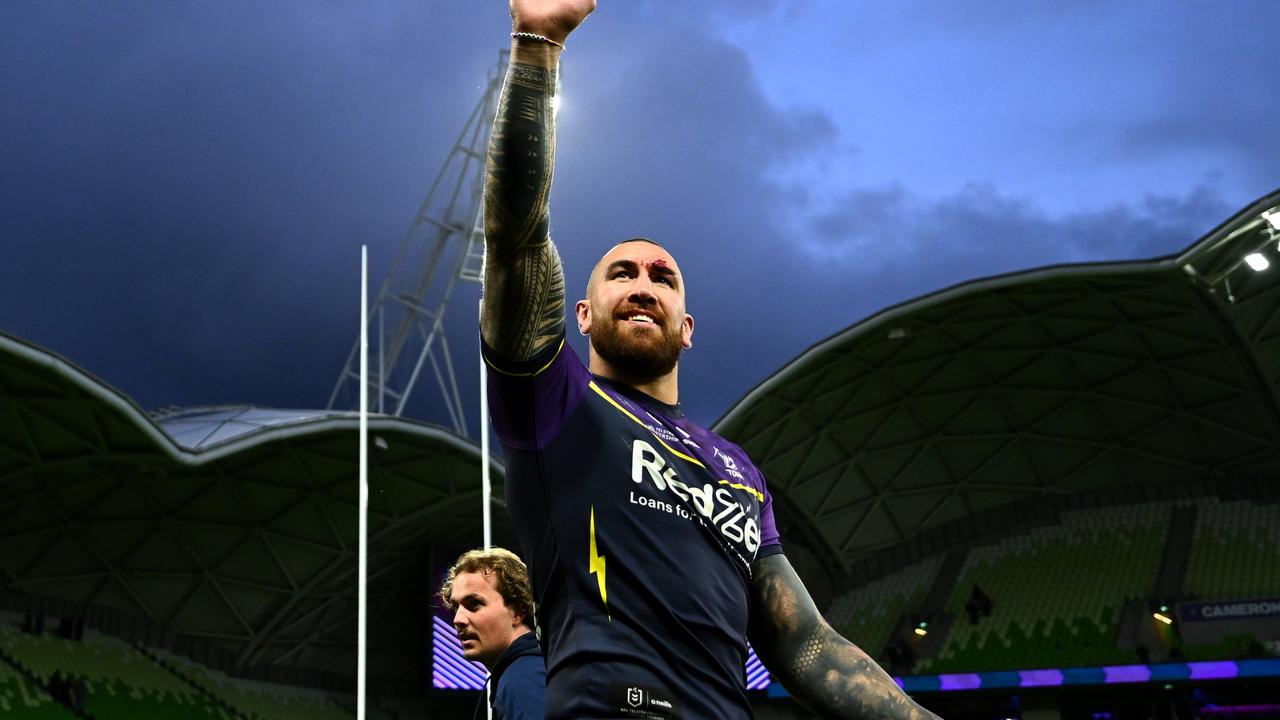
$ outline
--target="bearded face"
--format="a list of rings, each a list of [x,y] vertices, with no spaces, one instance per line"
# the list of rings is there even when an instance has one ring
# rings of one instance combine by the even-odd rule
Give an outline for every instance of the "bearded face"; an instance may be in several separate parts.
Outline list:
[[[598,262],[587,288],[587,298],[578,302],[575,310],[581,332],[589,335],[593,353],[592,372],[634,383],[647,383],[672,375],[683,349],[691,346],[694,319],[685,312],[683,279],[674,260],[666,250],[648,240],[631,240],[617,245]],[[597,367],[596,360],[603,362],[603,367]]]
[[[661,320],[638,321],[627,318],[645,316],[639,312],[632,315],[628,308],[614,313],[602,313],[594,323],[590,336],[591,345],[599,356],[624,375],[639,381],[653,380],[670,373],[678,361],[684,346],[680,327]]]

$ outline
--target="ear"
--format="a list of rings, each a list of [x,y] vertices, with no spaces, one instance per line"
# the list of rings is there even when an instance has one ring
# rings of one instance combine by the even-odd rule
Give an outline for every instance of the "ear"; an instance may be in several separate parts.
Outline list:
[[[692,338],[694,327],[694,320],[692,315],[685,313],[681,326],[682,342],[682,346],[686,349],[692,348]]]
[[[589,335],[591,324],[590,306],[587,300],[583,299],[576,302],[575,307],[575,313],[580,334],[585,335]]]

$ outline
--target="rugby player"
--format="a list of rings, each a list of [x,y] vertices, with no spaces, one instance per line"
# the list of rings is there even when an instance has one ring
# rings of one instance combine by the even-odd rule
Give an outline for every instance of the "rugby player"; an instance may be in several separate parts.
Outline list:
[[[555,149],[552,102],[563,43],[594,9],[595,0],[509,0],[513,24],[511,60],[489,146],[485,196],[485,265],[481,328],[492,419],[507,458],[506,501],[531,575],[540,635],[547,662],[547,718],[677,718],[719,720],[752,716],[744,688],[747,637],[775,677],[800,701],[826,718],[925,718],[934,716],[913,702],[873,660],[827,625],[783,552],[765,479],[740,448],[688,420],[678,404],[678,360],[692,340],[694,321],[685,306],[685,279],[673,255],[645,238],[625,241],[609,249],[590,274],[586,297],[574,306],[578,330],[591,338],[586,368],[565,342],[565,285],[561,262],[549,235],[549,197]]]

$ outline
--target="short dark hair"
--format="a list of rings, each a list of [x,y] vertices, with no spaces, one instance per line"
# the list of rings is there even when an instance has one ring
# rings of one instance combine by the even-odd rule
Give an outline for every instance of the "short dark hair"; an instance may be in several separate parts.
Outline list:
[[[475,571],[486,576],[492,575],[495,580],[495,588],[502,597],[505,605],[521,616],[523,624],[532,629],[534,625],[532,594],[526,565],[515,553],[500,547],[493,547],[487,550],[475,549],[463,553],[449,570],[438,595],[445,607],[452,611],[457,610],[450,597],[457,574]]]

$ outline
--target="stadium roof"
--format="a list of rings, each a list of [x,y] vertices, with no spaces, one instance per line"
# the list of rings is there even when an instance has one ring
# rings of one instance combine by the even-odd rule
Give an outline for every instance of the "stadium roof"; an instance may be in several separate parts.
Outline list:
[[[111,608],[214,644],[239,667],[271,666],[353,676],[355,669],[357,538],[357,413],[275,410],[243,406],[164,411],[150,417],[120,393],[57,355],[0,333],[0,542],[0,589]],[[442,428],[398,418],[370,417],[370,677],[416,671],[424,682],[429,586],[406,593],[427,546],[478,532],[480,450]]]
[[[1130,485],[1280,473],[1280,266],[1256,272],[1245,257],[1256,253],[1278,265],[1277,193],[1256,201],[1181,253],[1145,261],[1055,266],[964,283],[885,310],[811,347],[741,399],[714,427],[743,446],[765,472],[789,535],[821,558],[838,558],[836,573],[925,532],[1019,500]]]

